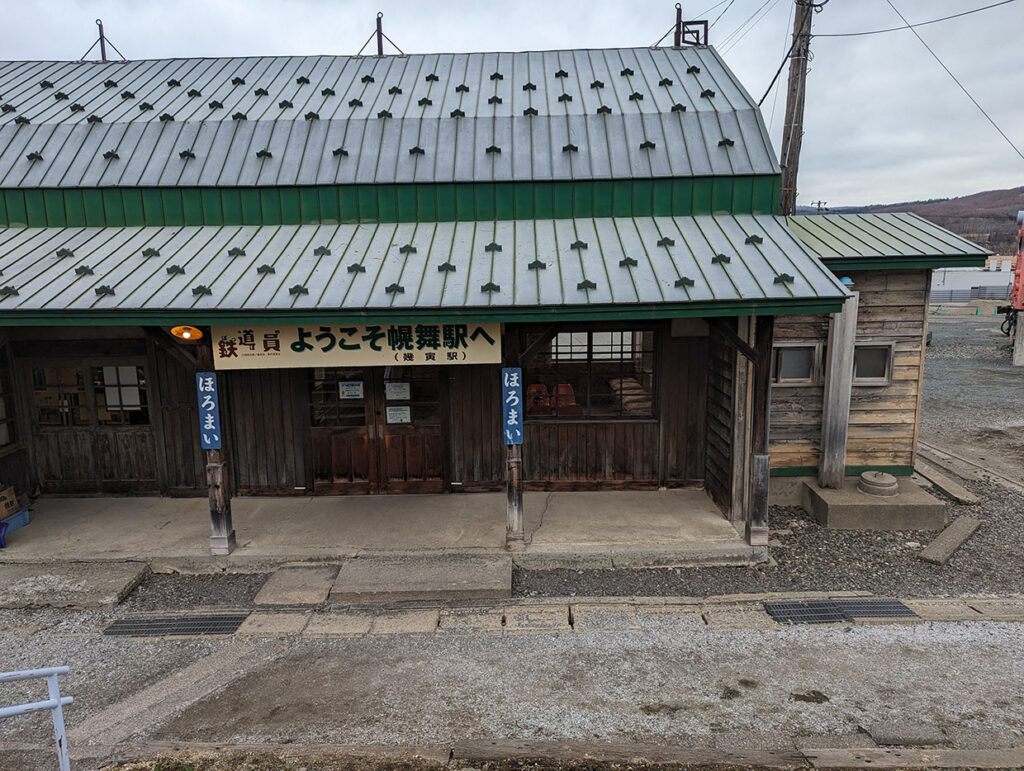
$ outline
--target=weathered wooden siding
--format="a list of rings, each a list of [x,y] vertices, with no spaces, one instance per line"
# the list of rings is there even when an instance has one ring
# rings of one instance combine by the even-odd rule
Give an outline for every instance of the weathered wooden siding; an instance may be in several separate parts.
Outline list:
[[[174,496],[204,496],[208,494],[204,457],[200,445],[196,387],[194,369],[188,369],[163,346],[150,345],[151,414],[157,429],[158,455],[162,468],[161,485],[163,493]]]
[[[885,386],[854,386],[852,390],[847,458],[847,466],[912,466],[915,460],[916,428],[919,410],[919,398],[924,366],[924,342],[927,308],[926,300],[930,276],[927,270],[858,272],[851,275],[860,294],[860,305],[857,328],[857,343],[895,343],[892,384]]]
[[[714,501],[724,510],[730,509],[732,477],[733,395],[735,385],[736,353],[722,340],[714,336],[709,340],[707,398],[706,402],[707,418],[705,476],[706,488]]]
[[[12,413],[8,416],[14,418],[14,442],[0,450],[0,484],[13,486],[17,495],[26,495],[33,491],[32,471],[27,442],[31,435],[31,429],[28,418],[27,407],[10,346],[4,343],[0,348],[0,367],[7,372],[7,381],[11,389],[8,401],[8,406]],[[7,335],[0,331],[5,340]]]
[[[816,467],[820,456],[821,446],[824,383],[820,378],[818,383],[805,385],[772,385],[769,438],[772,467]],[[817,344],[827,340],[829,329],[829,316],[825,315],[778,316],[775,321],[775,343]]]
[[[666,483],[703,481],[705,474],[705,440],[707,409],[708,359],[709,342],[707,337],[672,337],[665,333],[659,365],[660,414],[662,421],[662,478]]]
[[[307,482],[306,453],[309,432],[308,375],[306,369],[244,370],[220,373],[222,391],[228,395],[222,407],[222,418],[228,425],[230,461],[236,491],[240,493],[285,494],[306,494]]]
[[[576,421],[527,423],[524,444],[524,465],[527,488],[544,489],[569,486],[583,489],[601,487],[653,487],[658,485],[658,422],[654,420],[603,422]]]
[[[447,368],[450,379],[451,482],[453,491],[497,490],[503,487],[505,478],[505,453],[500,434],[501,419],[500,412],[500,365],[472,365]]]
[[[912,466],[915,458],[916,431],[923,374],[929,270],[904,270],[900,271],[866,271],[849,273],[859,294],[856,344],[894,344],[893,379],[888,386],[854,386],[852,390],[847,448],[847,466]],[[823,383],[804,386],[773,386],[770,436],[772,468],[817,467],[820,455]],[[828,343],[828,316],[784,316],[776,319],[776,341]]]

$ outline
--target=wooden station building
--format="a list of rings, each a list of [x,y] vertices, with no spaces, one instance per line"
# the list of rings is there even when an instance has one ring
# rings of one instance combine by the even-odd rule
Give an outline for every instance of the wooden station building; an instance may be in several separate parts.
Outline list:
[[[657,48],[437,55],[0,63],[0,478],[24,493],[208,495],[213,467],[221,490],[250,495],[318,495],[547,490],[701,487],[756,545],[765,543],[769,474],[821,475],[823,485],[864,467],[909,472],[914,458],[930,268],[982,264],[985,251],[912,215],[778,217],[780,170],[757,106],[711,46]],[[195,372],[218,371],[223,449],[215,458],[201,450]],[[525,440],[520,451],[502,444],[501,365],[522,367]],[[201,329],[203,339],[186,341],[169,333],[182,324]],[[215,519],[216,548],[227,549],[230,524]],[[509,542],[522,538],[521,522],[512,518]]]

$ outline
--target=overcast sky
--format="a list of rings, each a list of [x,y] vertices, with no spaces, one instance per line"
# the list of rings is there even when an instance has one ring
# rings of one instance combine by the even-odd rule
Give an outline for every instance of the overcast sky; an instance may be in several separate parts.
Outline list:
[[[482,0],[177,0],[7,0],[0,32],[0,56],[16,59],[78,59],[96,39],[95,18],[103,18],[109,38],[128,59],[200,56],[355,54],[373,30],[376,11],[384,12],[384,32],[407,53],[509,51],[568,48],[641,46],[653,44],[674,22],[674,3],[663,0],[504,0],[497,4]],[[824,199],[831,206],[883,203],[961,195],[1024,184],[1024,162],[1004,141],[908,29],[881,35],[813,39],[799,183],[799,204]],[[924,27],[917,30],[1019,148],[1024,149],[1024,59],[1020,42],[1024,26],[1024,0],[958,19]],[[685,17],[714,19],[725,10],[711,31],[711,40],[753,97],[759,100],[789,45],[794,0],[727,0],[703,15],[717,0],[684,3]],[[885,0],[833,0],[813,19],[813,31],[821,34],[880,29],[902,24]],[[892,0],[912,24],[990,4],[996,0]],[[762,107],[775,147],[779,148],[785,99],[785,72],[777,98],[771,93]]]

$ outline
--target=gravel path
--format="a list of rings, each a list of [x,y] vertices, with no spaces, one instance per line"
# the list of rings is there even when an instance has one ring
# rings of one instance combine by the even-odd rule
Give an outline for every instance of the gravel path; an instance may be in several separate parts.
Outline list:
[[[1012,366],[1011,342],[998,331],[1002,316],[982,317],[950,317],[932,316],[929,321],[934,339],[927,351],[922,407],[921,439],[990,465],[996,470],[1024,483],[1024,370]]]
[[[136,612],[186,610],[217,607],[245,608],[252,605],[255,597],[269,576],[269,573],[233,574],[219,574],[190,575],[178,574],[150,574],[132,593],[120,607],[123,611]]]

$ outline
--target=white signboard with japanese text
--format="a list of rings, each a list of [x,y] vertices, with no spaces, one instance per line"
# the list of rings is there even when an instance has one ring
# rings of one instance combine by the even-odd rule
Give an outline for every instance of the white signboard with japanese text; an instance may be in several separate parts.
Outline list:
[[[211,332],[215,368],[219,370],[275,368],[401,366],[499,363],[501,359],[500,323],[438,323],[440,324],[338,325],[213,326]]]
[[[389,406],[386,407],[386,419],[388,424],[406,424],[411,423],[411,407],[407,405],[403,406]]]
[[[364,398],[364,390],[362,381],[341,381],[339,384],[339,397],[342,399],[352,399],[359,400]]]
[[[407,401],[411,399],[411,383],[407,382],[393,381],[387,381],[385,384],[385,399],[388,401]]]

